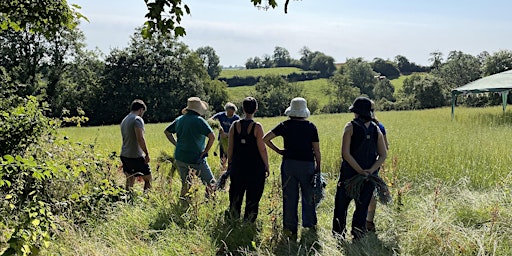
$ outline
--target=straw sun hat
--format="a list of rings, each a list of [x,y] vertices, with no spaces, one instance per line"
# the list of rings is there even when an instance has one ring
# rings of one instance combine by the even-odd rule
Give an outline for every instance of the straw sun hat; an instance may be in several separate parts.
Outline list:
[[[189,110],[190,110],[195,112],[202,116],[205,115],[206,112],[208,108],[208,102],[207,104],[204,100],[203,102],[199,97],[189,97],[187,101],[187,107],[184,109]]]

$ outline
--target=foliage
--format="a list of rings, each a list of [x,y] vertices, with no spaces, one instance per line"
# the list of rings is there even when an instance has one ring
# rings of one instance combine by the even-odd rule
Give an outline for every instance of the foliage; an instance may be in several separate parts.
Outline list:
[[[391,101],[395,101],[395,99],[394,95],[395,89],[389,80],[385,78],[386,79],[379,79],[376,84],[373,90],[374,96],[376,100],[379,100],[384,98],[389,100]]]
[[[42,136],[46,135],[48,131],[55,126],[54,122],[44,116],[44,113],[39,103],[35,97],[30,97],[23,100],[22,104],[8,107],[8,108],[0,110],[0,156],[11,154],[23,154],[27,147],[38,143]]]
[[[285,109],[289,106],[289,102],[294,98],[302,94],[303,88],[299,86],[291,85],[284,79],[282,77],[274,75],[269,75],[262,77],[255,87],[256,91],[254,96],[258,101],[259,109],[256,115],[261,116],[278,116],[283,114]]]
[[[466,54],[460,51],[451,51],[448,56],[446,63],[443,63],[441,67],[433,73],[443,81],[444,86],[443,91],[447,94],[454,88],[462,86],[477,79],[481,77],[480,70],[480,64],[479,59],[469,54]]]
[[[394,62],[388,61],[390,60],[387,61],[381,58],[374,58],[373,62],[371,64],[373,70],[381,76],[385,76],[386,78],[391,80],[392,79],[398,78],[400,76],[400,72],[397,67],[397,66]]]
[[[172,120],[180,114],[180,110],[185,107],[187,98],[193,96],[204,98],[210,80],[201,60],[197,55],[190,51],[188,47],[167,35],[155,35],[150,39],[144,40],[137,31],[132,37],[130,46],[122,50],[114,50],[107,56],[102,81],[102,90],[98,96],[98,102],[93,112],[89,114],[91,124],[104,124],[119,123],[126,114],[128,107],[133,99],[139,98],[145,102],[148,108],[144,117],[150,122],[159,122]]]
[[[348,107],[352,104],[353,100],[361,94],[360,89],[353,86],[350,77],[346,75],[336,74],[329,81],[330,86],[325,92],[330,98],[329,103],[323,107],[322,112],[325,113],[339,113],[348,112]]]
[[[290,66],[291,62],[292,59],[288,50],[283,47],[276,46],[273,53],[273,60],[276,67],[286,67]]]
[[[292,73],[300,73],[304,71],[300,68],[292,67],[280,67],[278,68],[269,68],[247,69],[224,69],[221,71],[220,78],[224,78],[241,77],[247,77],[249,76],[256,77],[268,75],[288,75]]]
[[[216,79],[220,74],[222,70],[221,66],[219,65],[220,61],[219,56],[218,56],[213,48],[209,46],[205,46],[207,47],[201,47],[197,49],[196,48],[196,52],[199,56],[203,62],[211,79]]]
[[[361,94],[367,95],[371,98],[373,98],[373,89],[375,85],[376,81],[375,77],[375,73],[372,69],[370,64],[361,58],[354,58],[352,59],[347,59],[347,60],[340,71],[340,73],[347,76],[351,80],[351,85],[360,89]]]
[[[18,31],[26,30],[31,32],[42,33],[46,35],[50,35],[64,27],[72,29],[77,25],[76,20],[82,18],[87,19],[76,10],[81,8],[77,5],[68,5],[66,0],[41,0],[37,1],[23,0],[15,0],[13,1],[2,1],[0,4],[0,30],[5,30],[12,29]]]
[[[491,75],[512,69],[512,51],[508,50],[500,50],[489,56],[484,60],[482,68],[484,77],[485,76]]]
[[[221,81],[217,80],[211,80],[205,88],[205,95],[208,95],[205,99],[213,109],[214,112],[224,111],[224,104],[227,103],[228,98],[227,85],[227,84]]]
[[[443,90],[442,84],[439,79],[434,76],[430,75],[420,75],[414,74],[404,80],[403,86],[401,92],[399,93],[401,101],[397,102],[400,109],[412,109],[433,108],[443,106],[447,104]]]
[[[70,60],[75,58],[77,54],[84,46],[83,42],[84,37],[81,31],[76,28],[70,28],[63,26],[50,34],[46,34],[39,32],[32,32],[26,29],[25,30],[17,31],[10,29],[0,31],[0,65],[6,69],[17,88],[17,94],[23,97],[27,95],[38,95],[39,98],[48,101],[52,110],[52,114],[60,112],[54,104],[57,100],[59,94],[67,85],[62,83],[63,74],[68,71]]]

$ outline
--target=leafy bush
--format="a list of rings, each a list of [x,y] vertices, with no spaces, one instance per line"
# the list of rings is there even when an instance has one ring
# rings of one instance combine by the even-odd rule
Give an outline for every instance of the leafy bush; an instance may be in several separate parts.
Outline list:
[[[67,220],[71,223],[81,223],[88,219],[100,218],[112,208],[114,202],[121,200],[125,195],[125,191],[113,182],[110,171],[114,165],[109,157],[103,157],[94,153],[94,145],[73,145],[69,141],[55,138],[54,133],[60,122],[44,116],[39,102],[33,97],[29,97],[19,105],[0,111],[0,147],[2,156],[0,160],[0,217],[0,254],[17,254],[22,255],[37,254],[40,249],[48,247],[59,221]],[[13,103],[19,99],[13,98]]]

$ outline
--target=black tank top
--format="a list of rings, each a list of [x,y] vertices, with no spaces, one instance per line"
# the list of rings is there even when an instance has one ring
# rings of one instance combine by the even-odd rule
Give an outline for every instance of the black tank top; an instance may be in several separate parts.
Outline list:
[[[353,133],[351,137],[350,152],[358,164],[364,169],[368,169],[376,162],[378,154],[377,148],[378,138],[378,129],[377,125],[372,121],[368,127],[365,126],[363,121],[359,119],[355,119],[351,121],[353,129]],[[343,159],[342,165],[341,176],[344,178],[350,178],[358,173]]]
[[[264,173],[265,171],[264,163],[262,159],[258,149],[256,137],[254,133],[254,127],[255,125],[253,120],[243,120],[238,121],[233,124],[234,132],[233,141],[234,139],[234,145],[232,157],[232,173],[243,173],[248,175],[253,174],[260,173],[258,172]],[[238,123],[240,123],[241,128],[238,134],[237,127]]]

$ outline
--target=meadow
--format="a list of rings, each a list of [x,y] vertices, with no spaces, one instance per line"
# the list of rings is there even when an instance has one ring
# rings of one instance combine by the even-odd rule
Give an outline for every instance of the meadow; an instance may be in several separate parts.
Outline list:
[[[275,68],[269,68],[247,69],[223,69],[219,77],[222,78],[231,78],[236,76],[241,77],[253,76],[254,77],[269,75],[287,75],[293,73],[300,73],[304,71],[300,68],[292,67],[277,67]]]
[[[301,96],[307,99],[316,99],[319,101],[319,105],[322,106],[326,105],[329,101],[329,97],[325,95],[325,91],[329,86],[328,79],[317,79],[315,80],[303,81],[291,83],[304,87],[304,92]],[[240,102],[247,96],[254,95],[255,91],[255,86],[239,86],[235,87],[228,87],[228,93],[229,99],[236,102]]]
[[[299,229],[299,241],[289,241],[282,233],[282,218],[279,169],[280,157],[269,150],[271,174],[267,181],[258,219],[255,225],[239,222],[232,223],[223,218],[228,205],[228,192],[219,191],[214,199],[205,199],[203,185],[194,185],[192,201],[187,207],[181,204],[178,196],[180,185],[176,176],[171,180],[168,164],[158,163],[157,158],[162,151],[171,153],[173,148],[162,132],[168,124],[146,124],[146,138],[152,159],[151,164],[155,178],[153,191],[120,204],[101,221],[92,221],[82,226],[62,226],[48,252],[65,255],[264,255],[512,255],[512,158],[509,148],[512,143],[512,112],[502,113],[499,107],[477,109],[457,108],[452,122],[449,108],[417,111],[387,112],[376,113],[387,129],[390,150],[381,174],[390,187],[394,202],[388,206],[378,205],[376,216],[377,232],[370,234],[360,241],[344,240],[340,242],[333,238],[330,231],[340,157],[341,137],[344,125],[353,118],[351,114],[313,115],[309,119],[318,126],[322,156],[322,171],[327,179],[326,197],[318,208],[318,226],[316,230]],[[119,126],[64,128],[59,131],[60,136],[66,136],[72,141],[94,145],[96,154],[118,153],[121,145]],[[287,118],[257,118],[267,131]],[[216,176],[220,173],[219,159],[211,154],[208,160]],[[124,183],[123,176],[113,167],[118,184]],[[135,189],[142,190],[139,182]]]

